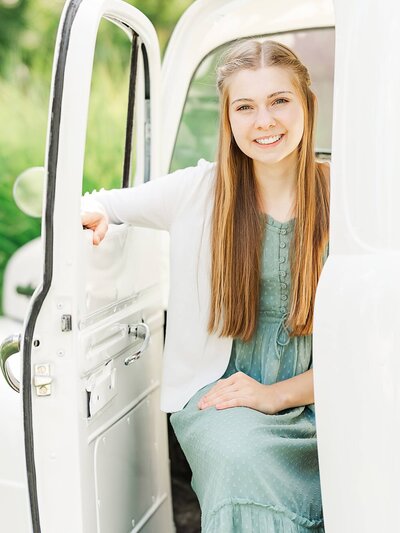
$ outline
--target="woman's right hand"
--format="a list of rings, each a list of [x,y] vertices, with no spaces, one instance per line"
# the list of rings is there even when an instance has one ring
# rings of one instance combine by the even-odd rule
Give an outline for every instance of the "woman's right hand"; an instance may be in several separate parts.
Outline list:
[[[81,218],[82,226],[89,229],[93,230],[93,244],[98,245],[104,238],[108,229],[108,221],[106,216],[104,213],[96,212],[86,212],[84,210],[81,214]]]

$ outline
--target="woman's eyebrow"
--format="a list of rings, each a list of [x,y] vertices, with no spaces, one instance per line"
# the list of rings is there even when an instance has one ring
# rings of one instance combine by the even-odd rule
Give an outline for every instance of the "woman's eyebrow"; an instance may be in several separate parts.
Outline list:
[[[283,94],[288,93],[293,94],[293,92],[291,91],[278,91],[268,95],[267,99],[268,98],[271,98],[280,94]],[[240,98],[235,100],[230,104],[232,105],[238,102],[252,102],[253,100],[249,98]]]

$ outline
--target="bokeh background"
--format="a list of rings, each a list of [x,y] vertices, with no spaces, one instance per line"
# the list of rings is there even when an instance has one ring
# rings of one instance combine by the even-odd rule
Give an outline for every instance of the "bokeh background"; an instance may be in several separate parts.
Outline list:
[[[40,219],[31,217],[21,212],[13,199],[13,186],[16,179],[25,169],[44,165],[46,134],[53,54],[58,24],[65,0],[0,0],[0,314],[2,314],[2,291],[4,268],[11,255],[23,244],[40,235]],[[125,111],[125,106],[119,104],[121,86],[126,87],[127,67],[129,59],[129,43],[121,31],[103,30],[95,53],[101,58],[95,73],[96,86],[90,118],[92,123],[88,130],[88,143],[94,147],[87,152],[85,163],[85,186],[88,190],[92,184],[98,183],[98,177],[101,173],[101,185],[107,188],[117,185],[120,181],[123,145],[121,141],[124,131],[110,131],[109,124],[115,124],[120,128],[124,128],[124,117],[118,116]],[[139,9],[152,21],[158,33],[162,54],[177,21],[185,9],[191,4],[193,0],[125,0]],[[91,132],[96,136],[95,140],[90,138]]]

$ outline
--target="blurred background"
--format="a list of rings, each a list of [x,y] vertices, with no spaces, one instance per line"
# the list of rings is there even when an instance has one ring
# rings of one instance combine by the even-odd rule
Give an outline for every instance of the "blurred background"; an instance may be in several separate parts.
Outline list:
[[[31,217],[21,212],[13,200],[13,187],[16,179],[25,169],[44,166],[46,134],[53,54],[58,24],[65,0],[0,0],[0,236],[0,316],[2,312],[2,291],[4,268],[11,255],[23,244],[40,235],[40,219]],[[94,75],[96,90],[91,101],[87,144],[97,149],[88,149],[85,158],[85,190],[98,183],[99,175],[103,187],[120,186],[125,121],[125,108],[119,100],[126,97],[121,88],[127,89],[127,68],[130,53],[129,42],[121,31],[110,31],[107,24],[101,27],[97,45]],[[141,10],[152,22],[156,28],[163,53],[176,22],[193,0],[124,0]],[[110,131],[110,124],[115,125],[116,131]]]

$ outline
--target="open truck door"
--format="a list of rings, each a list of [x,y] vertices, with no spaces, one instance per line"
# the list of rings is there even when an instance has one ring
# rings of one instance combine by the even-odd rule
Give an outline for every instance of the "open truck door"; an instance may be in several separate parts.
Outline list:
[[[26,459],[33,532],[70,533],[144,531],[173,531],[165,415],[159,409],[160,372],[163,342],[165,276],[162,268],[163,240],[161,232],[126,226],[112,226],[100,248],[92,246],[92,232],[81,228],[80,205],[92,68],[98,28],[101,20],[116,25],[131,43],[131,55],[124,167],[121,183],[125,187],[159,175],[157,151],[158,109],[160,78],[159,46],[154,28],[141,12],[120,0],[72,0],[65,5],[59,28],[54,61],[47,142],[45,202],[42,229],[44,261],[43,282],[34,293],[25,323],[20,349],[23,355],[23,380],[22,384]],[[136,177],[131,176],[132,148],[135,152]]]

